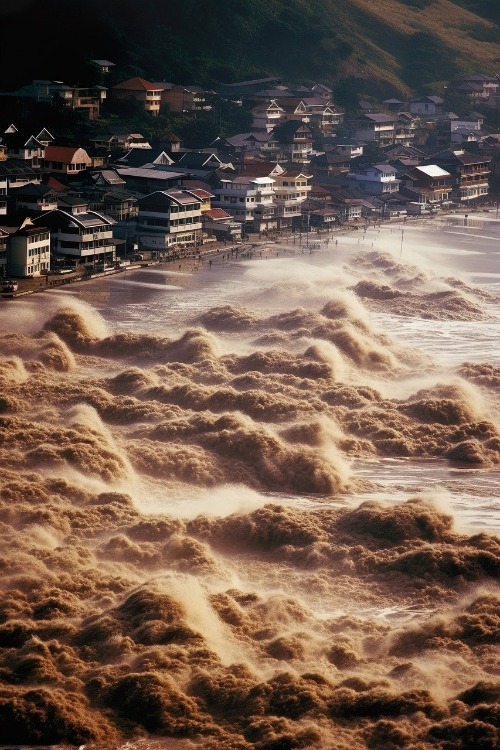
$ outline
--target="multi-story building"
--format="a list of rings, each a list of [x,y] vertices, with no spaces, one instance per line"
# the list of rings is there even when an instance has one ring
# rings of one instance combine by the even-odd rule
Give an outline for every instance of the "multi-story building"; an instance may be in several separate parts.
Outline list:
[[[49,228],[51,235],[51,251],[56,256],[63,256],[79,263],[98,265],[113,264],[116,260],[116,241],[113,236],[113,228],[114,222],[111,218],[89,210],[80,203],[72,210],[55,209],[33,219],[35,225],[39,223]]]
[[[277,157],[277,161],[294,162],[304,164],[308,164],[313,153],[313,133],[309,126],[301,121],[296,121],[292,120],[277,126],[273,132],[274,137],[279,144]]]
[[[57,191],[46,185],[40,184],[29,183],[14,191],[10,197],[10,203],[13,211],[18,213],[22,211],[29,216],[34,216],[42,212],[57,209]]]
[[[7,149],[7,159],[17,159],[25,161],[35,168],[42,166],[45,150],[45,146],[32,134],[16,131],[15,133],[7,134],[2,137]]]
[[[309,181],[313,175],[298,171],[294,172],[287,170],[280,174],[274,174],[274,201],[276,205],[276,214],[279,229],[289,228],[293,225],[294,218],[301,215],[302,205],[307,199],[311,188]]]
[[[34,225],[30,219],[26,219],[16,232],[12,232],[7,241],[7,256],[6,271],[9,276],[18,277],[36,277],[50,270],[50,232],[46,226]]]
[[[375,113],[366,113],[353,120],[352,124],[355,131],[355,137],[357,141],[371,143],[375,143],[380,147],[392,145],[395,143],[395,127],[397,115],[390,115],[383,113]]]
[[[240,176],[233,178],[221,179],[219,189],[213,192],[216,193],[213,204],[223,209],[234,217],[235,221],[240,222],[247,231],[259,232],[277,228],[278,224],[274,194],[274,179],[270,177],[257,177]]]
[[[271,101],[258,103],[251,111],[253,119],[252,125],[252,129],[258,131],[263,131],[269,133],[280,123],[285,114],[285,110],[273,99],[269,100]]]
[[[377,164],[375,165],[368,165],[356,173],[349,173],[348,178],[351,187],[360,189],[364,192],[373,195],[396,192],[399,190],[400,182],[396,177],[396,168],[388,164]]]
[[[153,116],[158,116],[161,107],[162,89],[156,84],[145,80],[139,77],[134,77],[113,86],[110,91],[113,100],[124,101],[134,100],[141,108]]]
[[[344,113],[337,111],[331,100],[325,100],[322,96],[300,98],[296,97],[284,98],[279,99],[279,105],[284,111],[281,119],[286,121],[293,120],[300,121],[314,126],[321,132],[325,134],[333,133],[337,127],[343,120]]]
[[[487,195],[489,190],[490,158],[482,154],[473,154],[461,149],[446,149],[431,156],[425,163],[430,164],[435,164],[450,173],[452,177],[452,198],[465,202]]]
[[[496,96],[500,88],[500,81],[498,76],[491,76],[479,73],[477,73],[466,77],[461,80],[456,87],[457,92],[467,96],[471,103],[476,104],[483,103],[495,105],[496,101]]]
[[[161,105],[165,110],[173,112],[209,111],[213,108],[208,99],[208,93],[201,88],[196,86],[184,86],[163,81],[164,82],[155,82],[155,86],[161,90]]]
[[[416,166],[408,171],[405,182],[410,187],[419,195],[419,202],[433,204],[441,204],[448,201],[452,190],[452,177],[450,173],[435,164],[424,166]]]
[[[43,80],[38,79],[14,91],[1,94],[3,95],[21,100],[25,99],[86,113],[89,119],[94,119],[99,116],[101,105],[107,94],[107,89],[102,86],[86,87],[70,86],[60,81]]]
[[[196,246],[201,243],[202,220],[201,199],[192,192],[180,189],[157,191],[138,199],[139,214],[137,220],[137,238],[140,248],[163,251],[173,248],[184,248],[188,246]]]
[[[6,191],[9,196],[12,191],[29,183],[33,183],[40,184],[42,177],[40,171],[35,169],[26,161],[18,159],[9,159],[4,161],[0,161],[0,189],[6,182]]]

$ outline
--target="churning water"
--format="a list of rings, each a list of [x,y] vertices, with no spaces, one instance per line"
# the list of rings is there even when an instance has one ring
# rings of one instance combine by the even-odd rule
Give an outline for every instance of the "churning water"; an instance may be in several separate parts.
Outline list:
[[[0,603],[0,736],[5,743],[86,744],[90,747],[258,749],[299,748],[408,748],[496,748],[498,717],[498,600],[500,320],[500,224],[492,214],[474,214],[315,239],[315,248],[283,243],[258,246],[250,260],[214,258],[211,267],[154,266],[4,304],[0,359],[2,491],[0,509],[2,596]]]

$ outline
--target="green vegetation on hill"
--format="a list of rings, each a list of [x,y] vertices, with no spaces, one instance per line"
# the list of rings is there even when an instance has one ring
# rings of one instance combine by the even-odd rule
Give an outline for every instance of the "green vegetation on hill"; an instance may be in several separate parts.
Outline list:
[[[151,79],[209,86],[244,79],[277,76],[288,82],[304,83],[319,82],[347,87],[352,83],[362,95],[383,95],[400,94],[435,84],[439,86],[454,76],[479,70],[494,74],[500,66],[499,0],[384,0],[383,4],[369,0],[232,0],[222,3],[208,3],[204,0],[86,0],[47,0],[43,3],[23,0],[17,13],[15,2],[0,10],[0,22],[2,29],[0,89],[16,88],[34,78],[56,78],[71,83],[87,83],[91,77],[85,62],[92,58],[107,58],[120,65],[129,64],[132,72]]]

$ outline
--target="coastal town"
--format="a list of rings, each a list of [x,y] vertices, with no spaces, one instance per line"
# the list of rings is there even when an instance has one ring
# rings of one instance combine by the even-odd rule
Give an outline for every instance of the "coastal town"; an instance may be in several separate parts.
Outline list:
[[[426,217],[455,208],[467,212],[485,204],[498,207],[500,167],[500,132],[495,132],[500,106],[500,79],[480,72],[449,83],[442,96],[435,94],[380,100],[359,98],[345,112],[336,100],[335,91],[325,85],[294,86],[273,77],[222,84],[217,91],[163,81],[149,81],[105,59],[88,61],[99,84],[86,87],[48,80],[33,80],[17,90],[0,92],[0,111],[10,113],[0,124],[0,296],[15,296],[22,288],[36,291],[72,279],[120,271],[145,260],[174,261],[190,258],[201,260],[226,246],[234,248],[255,240],[295,237],[324,236],[376,222]],[[198,126],[198,145],[187,144],[169,127],[167,114]],[[222,135],[221,112],[229,109],[250,125],[245,131]],[[143,132],[129,132],[131,122],[143,124]],[[67,117],[82,125],[68,133]],[[34,284],[23,287],[23,280],[36,280]],[[451,100],[459,114],[448,108]],[[212,124],[203,132],[203,122]]]

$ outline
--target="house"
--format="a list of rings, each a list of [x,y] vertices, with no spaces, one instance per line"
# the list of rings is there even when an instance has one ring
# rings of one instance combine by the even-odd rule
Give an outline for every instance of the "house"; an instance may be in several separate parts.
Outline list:
[[[455,87],[456,91],[463,94],[473,103],[496,104],[496,96],[499,92],[500,88],[500,80],[498,76],[489,76],[481,73],[478,73],[462,78]]]
[[[330,205],[331,199],[330,193],[328,196],[328,205],[322,205],[322,203],[313,199],[305,201],[301,206],[302,212],[300,219],[294,219],[294,230],[297,229],[301,230],[304,226],[316,229],[320,231],[329,231],[339,223],[339,211]]]
[[[218,147],[223,152],[233,153],[236,156],[248,154],[255,154],[261,152],[265,149],[268,142],[272,137],[272,133],[262,132],[254,132],[236,134],[225,139]],[[218,144],[214,142],[210,146],[214,147]]]
[[[361,115],[354,119],[352,123],[355,133],[355,140],[367,143],[375,143],[381,147],[394,144],[395,140],[395,127],[397,116],[374,112],[369,112]]]
[[[6,181],[7,185],[7,194],[10,194],[12,190],[16,189],[31,182],[39,184],[42,178],[40,171],[35,169],[26,161],[18,159],[8,159],[10,160],[0,161],[0,185]]]
[[[32,167],[36,168],[42,165],[46,146],[30,133],[24,133],[20,131],[14,133],[2,135],[2,140],[6,147],[7,151],[7,159],[18,159],[28,162]]]
[[[364,192],[373,195],[380,195],[384,193],[390,193],[399,191],[400,181],[396,177],[396,168],[388,164],[377,164],[375,165],[369,165],[361,169],[356,173],[350,173],[348,176],[350,186],[357,187]]]
[[[213,202],[214,206],[222,208],[233,216],[235,220],[243,225],[243,230],[259,232],[277,228],[278,224],[274,199],[274,179],[270,177],[253,177],[243,175],[232,178],[226,177],[221,179]]]
[[[349,156],[350,159],[356,158],[363,155],[363,145],[358,143],[343,143],[339,144],[335,144],[334,150],[339,154]]]
[[[362,214],[362,208],[363,200],[353,194],[350,190],[341,188],[332,188],[330,195],[330,204],[332,208],[337,210],[340,222],[348,222],[361,220]]]
[[[12,92],[2,92],[1,96],[11,97],[21,101],[25,99],[86,113],[89,119],[96,119],[100,113],[100,108],[107,95],[107,89],[102,86],[86,87],[70,86],[60,81],[36,79],[30,83]]]
[[[490,172],[490,166],[491,159],[483,154],[474,154],[461,149],[455,149],[449,148],[434,154],[426,160],[425,164],[435,164],[452,175],[452,198],[462,202],[466,202],[487,195],[489,190],[488,176]]]
[[[202,214],[202,223],[204,234],[213,235],[216,240],[224,240],[230,242],[240,242],[242,233],[242,224],[235,221],[231,215],[223,209],[218,208],[212,208]]]
[[[276,215],[278,222],[278,229],[286,229],[291,228],[295,217],[300,216],[302,211],[302,205],[307,199],[312,186],[308,185],[312,175],[302,171],[292,171],[287,169],[279,174],[273,172],[274,186],[274,200],[276,207]]]
[[[174,248],[178,249],[190,246],[198,246],[201,242],[202,222],[201,201],[191,192],[180,189],[173,189],[164,191],[156,191],[138,200],[139,213],[137,223],[137,238],[140,248],[163,251]]]
[[[154,149],[132,149],[115,160],[115,165],[130,167],[169,167],[174,164],[174,160],[162,149]]]
[[[57,191],[50,187],[43,184],[29,183],[13,191],[10,201],[10,206],[13,213],[19,213],[23,211],[26,216],[33,216],[57,208]]]
[[[102,104],[107,97],[107,90],[104,86],[84,87],[77,86],[72,88],[72,109],[75,111],[85,115],[90,120],[94,120],[99,117]]]
[[[185,169],[204,170],[210,171],[215,169],[232,168],[232,163],[223,163],[219,157],[216,154],[204,151],[186,151],[175,163],[176,167],[181,167]]]
[[[35,136],[36,140],[42,144],[45,148],[49,145],[55,140],[53,135],[45,128],[41,128],[43,129]]]
[[[349,156],[340,154],[330,153],[325,153],[311,157],[310,164],[309,166],[314,175],[321,176],[332,176],[342,174],[347,174],[350,170],[351,160]]]
[[[283,97],[279,99],[279,106],[284,111],[281,119],[286,121],[293,120],[301,121],[312,125],[322,133],[327,134],[333,133],[337,126],[342,122],[344,113],[337,111],[332,102],[321,97],[309,97],[304,98],[294,97]]]
[[[50,230],[51,252],[57,256],[62,256],[73,260],[79,263],[98,265],[114,264],[116,260],[116,245],[120,242],[113,238],[113,229],[114,221],[110,218],[93,211],[88,210],[79,202],[75,208],[68,206],[69,210],[57,209],[45,213],[41,216],[33,219],[35,225],[41,224]]]
[[[110,90],[113,101],[134,101],[146,112],[154,116],[158,116],[161,105],[162,89],[157,85],[139,77],[134,77],[113,86]]]
[[[92,166],[92,160],[86,150],[80,147],[60,146],[49,145],[45,150],[43,165],[44,170],[59,174],[70,175],[76,175],[88,169]]]
[[[201,88],[197,86],[184,86],[163,81],[154,84],[161,92],[161,107],[168,111],[173,112],[211,111],[212,107],[207,98],[206,92]]]
[[[42,222],[36,226],[28,217],[17,230],[11,233],[7,241],[6,270],[8,276],[19,277],[37,277],[50,270],[50,231]]]
[[[450,173],[435,164],[424,166],[417,166],[409,170],[404,181],[407,186],[412,188],[418,195],[418,200],[423,203],[436,204],[440,204],[448,202],[452,189],[452,177]]]
[[[408,108],[410,113],[413,114],[425,117],[440,117],[443,113],[444,100],[438,96],[422,96],[420,97],[414,97],[409,100]]]
[[[121,149],[124,151],[135,149],[143,149],[148,150],[152,148],[147,138],[146,138],[140,133],[131,133],[125,130],[121,127],[110,127],[110,131],[114,135],[116,147]]]
[[[277,103],[275,99],[272,99],[268,102],[262,102],[258,104],[251,110],[252,118],[252,130],[269,133],[279,124],[285,113],[285,110]]]
[[[408,146],[399,144],[384,149],[384,158],[386,162],[391,164],[397,160],[410,160],[414,162],[420,163],[424,161],[427,155],[420,149],[412,145]]]
[[[460,118],[456,116],[443,118],[437,121],[435,129],[435,138],[436,146],[445,148],[470,141],[478,141],[481,134],[484,119],[483,116],[478,114],[477,116],[466,118]]]
[[[149,167],[120,167],[116,166],[116,171],[119,176],[125,180],[128,189],[144,195],[159,190],[168,190],[179,185],[182,178],[186,176],[184,172],[178,171],[171,171]]]
[[[307,124],[300,121],[289,121],[275,127],[273,134],[278,144],[278,148],[277,161],[296,162],[304,164],[308,164],[313,150],[313,133],[311,129]]]
[[[196,199],[200,201],[200,207],[202,215],[211,210],[211,200],[214,196],[212,193],[204,189],[198,187],[192,188],[187,187],[183,185],[182,187],[189,193],[195,197]]]
[[[115,63],[105,59],[99,60],[101,59],[94,59],[89,62],[98,70],[101,75],[105,75],[111,72],[111,69],[115,67]]]

